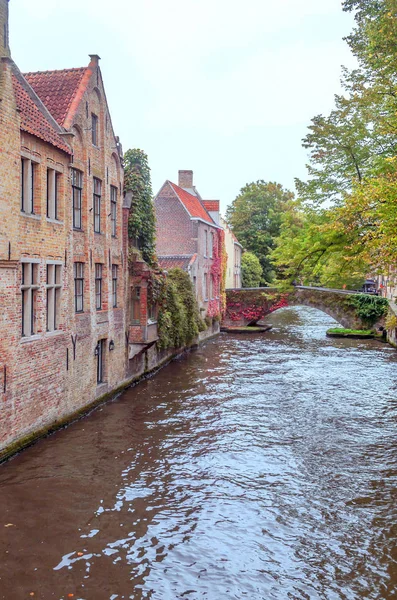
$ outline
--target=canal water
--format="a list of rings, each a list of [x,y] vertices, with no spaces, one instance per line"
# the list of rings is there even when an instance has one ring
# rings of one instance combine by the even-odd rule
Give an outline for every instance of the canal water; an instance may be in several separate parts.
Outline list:
[[[0,468],[0,598],[9,600],[40,599],[68,600],[175,599],[324,600],[382,599],[397,598],[397,351],[376,341],[325,339],[325,331],[334,321],[312,308],[280,310],[269,318],[274,330],[264,335],[224,335],[159,372],[155,377],[124,393],[120,398],[20,454]]]

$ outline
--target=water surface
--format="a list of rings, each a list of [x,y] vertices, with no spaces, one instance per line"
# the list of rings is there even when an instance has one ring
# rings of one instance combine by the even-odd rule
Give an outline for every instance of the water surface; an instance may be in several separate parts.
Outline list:
[[[30,448],[0,468],[0,598],[10,600],[34,598],[63,600],[180,599],[318,600],[391,599],[397,594],[397,352],[376,341],[325,339],[325,330],[334,323],[329,317],[311,308],[281,310],[270,317],[275,328],[267,335],[223,335],[182,360],[174,362],[151,379],[124,393],[118,400]]]

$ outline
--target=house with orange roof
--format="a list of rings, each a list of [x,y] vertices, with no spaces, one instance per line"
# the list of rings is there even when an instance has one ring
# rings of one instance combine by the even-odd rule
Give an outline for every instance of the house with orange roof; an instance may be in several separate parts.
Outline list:
[[[127,257],[126,210],[123,206],[123,183],[122,150],[113,128],[99,64],[99,57],[93,54],[87,67],[22,74],[11,58],[8,35],[8,0],[0,0],[0,302],[1,309],[0,346],[0,449],[62,419],[115,389],[126,379],[126,273]]]
[[[168,180],[163,185],[154,199],[156,218],[156,248],[160,266],[166,270],[175,267],[180,267],[189,273],[195,289],[199,307],[203,316],[214,317],[221,314],[221,294],[223,230],[219,223],[219,201],[203,201],[193,182],[193,170],[179,170],[178,185]]]

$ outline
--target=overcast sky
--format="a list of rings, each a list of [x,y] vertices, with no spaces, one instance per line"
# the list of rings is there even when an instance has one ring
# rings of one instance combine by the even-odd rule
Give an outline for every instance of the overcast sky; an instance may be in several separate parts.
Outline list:
[[[347,45],[342,39],[352,29],[352,17],[342,12],[340,0],[162,0],[71,0],[61,3],[56,0],[10,0],[10,43],[13,58],[23,72],[85,66],[89,61],[88,54],[99,54],[109,105],[116,134],[120,136],[124,150],[137,146],[147,151],[152,172],[153,189],[156,193],[166,178],[176,182],[178,169],[193,169],[195,183],[204,199],[221,199],[223,211],[246,183],[260,179],[276,181],[293,190],[295,176],[305,177],[306,152],[301,148],[301,141],[312,116],[329,111],[333,105],[333,95],[339,91],[340,65],[353,65]]]

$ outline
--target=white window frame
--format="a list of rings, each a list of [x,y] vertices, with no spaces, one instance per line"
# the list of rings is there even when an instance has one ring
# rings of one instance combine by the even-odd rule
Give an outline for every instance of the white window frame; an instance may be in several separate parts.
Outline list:
[[[22,299],[21,303],[22,313],[22,338],[28,338],[34,336],[37,332],[37,299],[38,291],[40,287],[39,282],[39,260],[31,259],[21,259],[22,269],[21,293]]]
[[[72,199],[73,221],[73,228],[78,230],[82,230],[82,200],[83,178],[83,174],[80,170],[73,168],[71,178],[72,176]]]
[[[76,261],[78,262],[74,262],[74,295],[75,313],[82,313],[84,310],[84,264],[86,263]],[[81,304],[79,303],[81,298]]]
[[[95,302],[96,310],[102,310],[102,293],[103,271],[103,263],[95,263],[94,267],[95,269]]]
[[[116,238],[117,228],[117,195],[118,190],[116,186],[111,185],[110,188],[111,211],[111,236]]]
[[[131,294],[131,325],[140,325],[141,321],[141,287],[137,286],[132,289]]]
[[[92,137],[92,143],[95,147],[99,147],[98,141],[99,125],[99,120],[98,115],[94,114],[96,113],[91,113],[91,117]]]
[[[117,297],[118,277],[118,265],[113,264],[112,267],[112,304],[113,308],[117,308],[117,303],[118,299]]]
[[[58,329],[61,304],[62,274],[62,262],[58,261],[47,261],[46,266],[46,279],[47,301],[47,332],[55,331]]]
[[[93,181],[93,203],[94,225],[94,233],[101,233],[101,205],[102,185],[102,181],[94,176]]]
[[[208,257],[208,231],[206,230],[204,230],[205,244],[204,253],[204,257]]]
[[[47,170],[47,219],[58,220],[59,212],[59,187],[60,173],[52,168],[48,167]]]
[[[38,163],[24,156],[21,156],[21,212],[27,214],[34,215],[35,186],[36,182]]]

